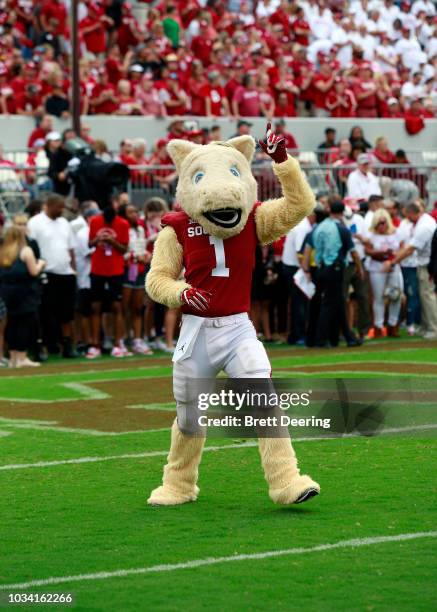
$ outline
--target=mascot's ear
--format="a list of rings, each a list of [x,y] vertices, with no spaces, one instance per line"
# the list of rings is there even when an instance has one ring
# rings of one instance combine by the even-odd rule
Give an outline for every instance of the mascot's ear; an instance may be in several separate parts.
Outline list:
[[[244,136],[239,136],[226,141],[226,145],[227,144],[233,147],[243,154],[246,158],[250,164],[252,160],[255,150],[256,143],[253,137],[248,135],[242,135]]]
[[[188,154],[200,146],[202,146],[185,140],[179,139],[172,139],[167,145],[167,150],[175,165],[179,174],[181,164]]]

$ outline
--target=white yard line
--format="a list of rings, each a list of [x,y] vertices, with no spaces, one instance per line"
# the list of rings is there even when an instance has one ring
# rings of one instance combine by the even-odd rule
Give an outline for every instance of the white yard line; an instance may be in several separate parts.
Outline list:
[[[261,561],[267,559],[288,556],[315,553],[341,549],[358,548],[368,546],[403,542],[426,538],[437,538],[437,531],[406,533],[388,536],[378,536],[345,540],[308,547],[293,548],[218,557],[211,557],[203,559],[196,559],[184,562],[116,570],[66,576],[53,577],[25,582],[10,584],[0,584],[0,590],[30,589],[29,588],[77,582],[103,580],[155,573],[170,572],[241,561]]]
[[[282,376],[277,375],[277,378],[293,378],[297,373],[300,376],[313,377],[317,375],[319,380],[329,378],[338,378],[338,375],[348,375],[351,379],[355,374],[366,375],[370,379],[376,376],[383,378],[389,377],[404,378],[432,378],[437,379],[437,375],[435,374],[412,373],[398,372],[379,372],[371,370],[346,370],[316,371],[310,372],[296,370],[293,365],[289,367],[294,369],[277,371],[276,372]],[[375,362],[358,362],[361,364],[373,363]],[[287,373],[294,376],[286,376]],[[315,364],[318,365],[327,365],[329,364]],[[306,366],[299,365],[298,367],[304,367]],[[329,376],[324,376],[325,374],[329,374]],[[390,363],[385,361],[384,363]]]
[[[6,427],[9,427],[13,429],[28,429],[38,431],[50,431],[62,433],[77,434],[98,437],[114,437],[137,434],[153,433],[170,430],[170,427],[145,430],[135,430],[116,432],[107,432],[99,430],[76,428],[62,427],[56,426],[56,421],[52,422],[54,425],[41,425],[37,423],[27,422],[22,423],[17,420],[10,422],[3,422],[0,418],[0,422]]]
[[[169,453],[167,449],[162,451],[153,451],[138,453],[129,453],[117,455],[85,457],[50,461],[42,461],[24,464],[6,464],[0,466],[0,471],[36,468],[52,467],[62,465],[92,463],[116,460],[134,459],[161,456],[165,456]],[[360,433],[352,433],[339,436],[334,435],[321,437],[293,437],[293,443],[300,442],[308,442],[337,440],[341,439],[363,437],[367,433],[374,436],[375,432],[362,432]],[[403,433],[418,431],[437,430],[437,424],[428,424],[416,425],[392,428],[387,428],[378,432],[378,435],[384,434]],[[252,441],[233,444],[227,444],[216,446],[205,446],[204,452],[253,447],[258,445],[257,441]]]

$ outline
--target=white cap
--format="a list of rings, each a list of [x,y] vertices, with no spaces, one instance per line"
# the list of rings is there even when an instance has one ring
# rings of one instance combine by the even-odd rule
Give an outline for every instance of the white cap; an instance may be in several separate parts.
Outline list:
[[[61,140],[61,135],[60,133],[55,131],[52,131],[47,134],[46,139],[45,137],[46,142],[50,141],[54,141]]]

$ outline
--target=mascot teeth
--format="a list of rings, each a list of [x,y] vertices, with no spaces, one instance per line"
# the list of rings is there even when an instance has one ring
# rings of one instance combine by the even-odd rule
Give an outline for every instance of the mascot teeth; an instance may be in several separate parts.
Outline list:
[[[219,226],[224,227],[232,228],[236,226],[240,222],[242,213],[241,209],[225,208],[223,209],[216,209],[216,210],[203,213],[204,216],[211,222]]]

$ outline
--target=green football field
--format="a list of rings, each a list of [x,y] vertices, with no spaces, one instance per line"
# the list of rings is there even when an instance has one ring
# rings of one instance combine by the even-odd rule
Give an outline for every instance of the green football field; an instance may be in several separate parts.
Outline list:
[[[198,502],[173,508],[151,507],[145,503],[151,490],[159,484],[169,444],[169,430],[175,414],[171,388],[171,362],[169,356],[157,353],[153,357],[69,362],[53,361],[36,370],[0,371],[0,603],[5,603],[9,593],[73,593],[75,610],[153,611],[206,610],[401,610],[435,610],[437,521],[436,488],[437,380],[437,343],[406,339],[373,341],[358,349],[312,350],[281,346],[269,348],[274,376],[307,381],[309,387],[324,379],[360,379],[366,393],[387,384],[390,408],[376,435],[366,435],[350,426],[345,435],[338,430],[325,439],[306,431],[296,433],[294,445],[303,471],[321,483],[321,495],[301,506],[281,508],[269,501],[255,439],[209,438],[200,469]]]

